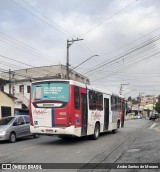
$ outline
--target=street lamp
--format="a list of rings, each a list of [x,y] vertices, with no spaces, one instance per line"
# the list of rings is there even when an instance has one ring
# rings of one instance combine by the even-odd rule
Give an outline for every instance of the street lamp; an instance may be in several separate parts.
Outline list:
[[[77,68],[81,65],[88,61],[89,60],[94,57],[98,56],[100,55],[94,55],[90,57],[89,58],[82,62],[78,65],[71,70],[73,70]]]

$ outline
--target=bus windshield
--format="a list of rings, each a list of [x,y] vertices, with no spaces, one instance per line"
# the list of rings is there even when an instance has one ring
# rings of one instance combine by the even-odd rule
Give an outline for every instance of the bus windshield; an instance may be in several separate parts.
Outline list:
[[[69,83],[67,82],[63,82],[47,81],[49,82],[45,81],[47,82],[43,82],[33,83],[32,86],[32,102],[39,101],[51,100],[63,102],[68,102],[69,96]]]

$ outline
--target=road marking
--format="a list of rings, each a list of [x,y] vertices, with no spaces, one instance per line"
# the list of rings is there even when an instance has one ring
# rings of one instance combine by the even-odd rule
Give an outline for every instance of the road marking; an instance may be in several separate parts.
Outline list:
[[[158,123],[154,123],[153,125],[149,127],[150,129],[154,128],[157,124]]]

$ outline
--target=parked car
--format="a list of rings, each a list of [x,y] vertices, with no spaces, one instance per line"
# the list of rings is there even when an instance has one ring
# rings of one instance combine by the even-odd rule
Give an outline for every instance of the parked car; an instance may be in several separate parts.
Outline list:
[[[139,114],[134,117],[137,119],[142,119],[142,115],[140,114]]]
[[[40,137],[36,134],[31,134],[30,131],[30,121],[29,116],[25,115],[21,115],[17,116],[13,116],[5,117],[1,119],[0,120],[0,140],[10,140],[8,141],[12,143],[16,142],[16,139],[19,138],[27,136],[31,136],[31,135],[35,138],[37,138]]]
[[[149,118],[149,120],[154,120],[158,118],[160,118],[160,114],[151,114]]]

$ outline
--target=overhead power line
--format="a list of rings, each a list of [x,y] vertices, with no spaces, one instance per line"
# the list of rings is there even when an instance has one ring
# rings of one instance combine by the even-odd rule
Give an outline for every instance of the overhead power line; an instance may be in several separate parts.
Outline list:
[[[139,50],[157,41],[158,40],[160,40],[160,35],[159,35],[155,37],[142,43],[139,45],[132,48],[131,49],[124,52],[119,55],[118,55],[114,57],[118,57],[113,59],[112,57],[109,61],[108,59],[108,62],[104,63],[103,64],[92,69],[87,72],[83,73],[86,74],[87,74],[98,69],[108,65],[112,63],[121,59],[122,59],[130,54]]]
[[[35,8],[29,4],[29,3],[24,0],[22,0],[22,1],[35,11],[40,15],[50,22],[54,24],[55,26],[56,24],[56,27],[60,28],[63,32],[68,34],[69,35],[73,37],[75,35],[72,34],[67,30],[62,27],[58,24],[52,20],[50,19],[39,11]]]
[[[145,49],[139,52],[136,52],[139,54],[135,55],[137,54],[133,54],[132,56],[127,57],[127,59],[123,59],[123,61],[117,65],[117,62],[111,63],[113,64],[107,67],[108,68],[103,69],[103,74],[107,73],[112,70],[116,68],[117,70],[117,68],[125,65],[131,62],[135,62],[133,61],[137,62],[144,58],[145,57],[154,55],[157,51],[153,49],[153,47],[158,45],[160,42],[160,41],[158,42],[155,43],[157,44],[152,44],[147,50]],[[90,72],[90,76],[92,73],[93,76],[93,73],[95,73],[95,74],[94,75],[99,72],[101,71],[100,69],[98,70],[96,70],[96,72],[93,71],[91,74]],[[152,48],[153,51],[151,53],[147,53],[151,51],[150,49]],[[115,64],[116,66],[114,67],[113,65]]]
[[[41,14],[40,12],[30,5],[25,1],[22,1],[26,3],[24,4],[26,4],[36,11],[39,15],[37,15],[26,8],[22,5],[13,0],[9,0],[12,2],[22,8],[26,11],[31,15],[32,15],[45,23],[56,30],[65,34],[66,36],[66,33],[70,35],[72,35],[70,33],[56,23],[52,21],[47,17],[46,16]]]
[[[96,81],[97,81],[106,77],[106,76],[110,76],[110,75],[118,72],[122,70],[126,69],[127,66],[132,65],[138,62],[136,61],[137,62],[134,61],[130,63],[121,67],[120,69],[113,71],[112,71],[106,75],[101,76],[103,77],[97,78],[96,77]],[[160,54],[160,51],[157,52],[151,55],[146,57],[144,59],[137,61],[140,62],[147,59],[159,54]]]
[[[22,5],[16,2],[14,1],[16,0],[9,0],[11,1],[26,11],[31,15],[32,15],[40,20],[45,23],[52,27],[54,29],[58,29],[58,31],[65,33],[65,34],[70,36],[74,38],[77,38],[77,36],[75,36],[67,30],[66,29],[59,25],[55,22],[47,17],[47,16],[43,14],[38,10],[31,5],[27,2],[24,0],[23,1],[26,5],[30,7],[35,13],[36,11],[36,14],[32,12],[25,6],[25,7]],[[87,46],[82,43],[83,46],[80,46],[78,43],[78,47],[79,46],[84,50],[87,52],[91,52],[91,51]],[[93,53],[94,52],[90,53],[93,54]]]
[[[117,51],[129,46],[130,45],[131,45],[136,42],[150,35],[160,29],[160,27],[158,27],[156,28],[150,32],[132,41],[122,46],[111,51],[104,54],[100,55],[100,57],[107,56],[115,52],[117,52]],[[85,74],[89,71],[87,69],[89,68],[86,68],[85,72],[83,69],[83,73]],[[94,67],[97,67],[97,63],[96,66]],[[104,64],[104,62],[101,63]],[[98,65],[100,65],[99,63]]]
[[[0,55],[0,57],[14,61],[21,64],[25,65],[29,67],[36,68],[35,66],[27,64],[23,62],[16,60],[12,58],[10,58],[6,56]],[[48,75],[51,74],[53,73],[48,69],[49,70],[43,69],[44,72],[47,72]],[[37,72],[34,72],[34,74],[39,74],[38,70]],[[14,66],[10,63],[11,68],[12,67]],[[21,67],[22,70],[22,66],[18,66]],[[11,66],[11,65],[12,65],[13,66]],[[28,78],[28,75],[27,76]]]
[[[14,61],[19,63],[30,67],[35,67],[33,66],[28,64],[14,59],[10,58],[6,56],[4,56],[0,54],[1,57]]]
[[[133,1],[124,7],[119,10],[115,13],[109,17],[100,22],[92,28],[86,32],[79,36],[79,37],[83,37],[91,32],[104,23],[112,18],[117,15],[125,9],[127,8],[137,1],[138,0],[135,0]]]
[[[12,63],[12,64],[7,62],[1,61],[0,60],[0,65],[8,66],[16,69],[20,69],[21,67]]]
[[[53,62],[53,58],[47,55],[47,54],[40,51],[35,48],[34,48],[27,44],[22,42],[23,41],[20,41],[13,37],[5,33],[1,32],[0,33],[1,34],[0,37],[2,37],[5,41],[2,41],[5,42],[7,44],[11,45],[17,48],[18,45],[18,48],[21,48],[26,51],[30,53],[31,54],[37,55],[45,59],[46,60],[50,60],[48,61]],[[7,39],[9,42],[6,41]]]

